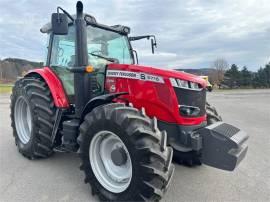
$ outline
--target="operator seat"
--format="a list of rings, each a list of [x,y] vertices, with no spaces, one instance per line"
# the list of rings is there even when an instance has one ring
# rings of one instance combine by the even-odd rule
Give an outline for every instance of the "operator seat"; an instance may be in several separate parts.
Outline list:
[[[72,55],[70,58],[70,60],[67,65],[69,66],[67,67],[73,67],[75,64],[75,55]]]

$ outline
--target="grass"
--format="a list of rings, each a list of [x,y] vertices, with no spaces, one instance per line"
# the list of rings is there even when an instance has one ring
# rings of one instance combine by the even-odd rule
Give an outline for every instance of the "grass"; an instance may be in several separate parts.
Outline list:
[[[0,84],[0,94],[11,93],[13,85],[14,84]]]

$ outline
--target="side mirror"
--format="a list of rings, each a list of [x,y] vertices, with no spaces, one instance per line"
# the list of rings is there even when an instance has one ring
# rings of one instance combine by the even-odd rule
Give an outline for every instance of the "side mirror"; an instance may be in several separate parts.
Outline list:
[[[53,13],[52,16],[51,20],[52,30],[53,34],[60,35],[64,35],[68,34],[68,19],[66,14],[62,13]]]
[[[152,55],[153,53],[154,55],[154,49],[157,47],[156,40],[155,41],[152,37],[151,40]]]

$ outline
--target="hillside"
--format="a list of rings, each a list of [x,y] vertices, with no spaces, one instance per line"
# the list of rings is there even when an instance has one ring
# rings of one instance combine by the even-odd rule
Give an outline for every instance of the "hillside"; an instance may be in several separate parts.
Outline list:
[[[31,69],[42,67],[43,64],[39,62],[35,62],[22,59],[14,58],[7,58],[3,60],[0,60],[0,82],[10,82],[14,81],[18,78],[17,77],[21,76],[26,72]],[[206,75],[210,76],[214,74],[216,70],[215,69],[207,68],[204,68],[200,69],[175,69],[178,71],[182,71],[193,74],[198,75]]]
[[[216,71],[215,69],[209,68],[203,68],[199,69],[174,69],[178,71],[183,71],[189,73],[197,75],[201,75],[212,76]]]
[[[24,75],[22,74],[24,73],[31,69],[37,68],[42,66],[43,64],[39,62],[35,62],[22,59],[12,58],[7,58],[3,60],[0,60],[0,82],[7,82],[14,81],[18,78],[17,77]]]

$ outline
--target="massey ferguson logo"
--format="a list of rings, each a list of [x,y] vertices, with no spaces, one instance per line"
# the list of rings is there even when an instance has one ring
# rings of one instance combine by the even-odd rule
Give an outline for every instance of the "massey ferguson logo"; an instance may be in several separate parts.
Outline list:
[[[125,71],[115,70],[108,70],[107,73],[107,77],[125,78],[132,79],[142,80],[154,82],[159,83],[164,83],[164,81],[162,77],[148,74],[144,73],[136,72]]]

